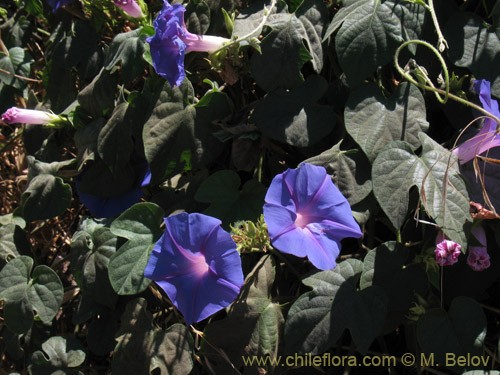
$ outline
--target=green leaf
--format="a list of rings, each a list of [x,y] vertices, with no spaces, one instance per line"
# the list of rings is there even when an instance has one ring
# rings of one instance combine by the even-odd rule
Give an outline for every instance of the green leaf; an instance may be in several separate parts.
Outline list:
[[[144,241],[140,238],[127,241],[118,251],[111,256],[108,266],[109,278],[112,286],[116,293],[120,295],[130,295],[137,294],[145,290],[149,285],[151,281],[144,276],[144,270],[147,264],[149,257],[154,245]]]
[[[345,122],[347,131],[360,146],[372,163],[377,155],[384,146],[394,140],[405,140],[415,149],[421,146],[417,133],[428,130],[428,123],[426,119],[426,110],[424,98],[418,89],[413,85],[405,83],[399,85],[391,97],[386,99],[375,84],[367,84],[356,89],[349,97],[345,111]]]
[[[210,25],[210,9],[206,2],[202,0],[196,1],[191,1],[187,4],[186,8],[185,17],[185,21],[187,29],[192,33],[202,35],[206,33]]]
[[[308,77],[304,83],[292,90],[287,90],[280,88],[266,95],[263,100],[258,103],[252,115],[251,119],[266,137],[298,147],[306,147],[315,144],[331,132],[335,124],[335,112],[333,107],[317,104],[326,92],[328,85],[325,79],[320,76],[313,75]]]
[[[425,9],[419,5],[397,0],[359,0],[351,2],[337,13],[332,22],[325,33],[325,39],[338,30],[335,40],[335,47],[340,65],[351,84],[358,84],[375,71],[378,66],[388,63],[392,58],[397,47],[405,40],[419,39],[425,16]]]
[[[250,180],[245,183],[240,191],[239,189],[241,181],[237,173],[229,170],[222,170],[216,172],[207,178],[200,186],[195,195],[195,199],[200,202],[209,203],[211,204],[204,212],[205,214],[219,218],[225,227],[237,221],[244,220],[251,220],[256,221],[258,217],[262,214],[262,208],[266,191],[265,187],[256,180]]]
[[[350,203],[352,205],[360,202],[368,196],[372,190],[372,185],[370,171],[370,165],[368,161],[361,151],[354,149],[345,151],[340,149],[341,141],[330,149],[303,162],[323,166],[332,177],[335,184]]]
[[[231,369],[228,365],[227,358],[237,369],[243,365],[242,356],[269,356],[273,359],[277,354],[283,318],[279,304],[272,301],[271,291],[275,278],[275,265],[272,257],[268,255],[262,257],[252,271],[248,274],[239,296],[233,304],[226,318],[211,323],[205,328],[204,335],[205,339],[202,343],[202,352],[212,361],[211,366],[217,374],[230,373]],[[249,372],[256,372],[257,368],[249,368]],[[220,356],[221,350],[227,357]],[[271,368],[265,368],[264,370],[271,371]],[[227,332],[233,332],[229,336]]]
[[[192,88],[187,80],[179,87],[172,88],[166,83],[162,91],[151,116],[144,126],[143,137],[146,157],[152,170],[152,183],[160,182],[173,175],[184,170],[202,167],[216,158],[223,149],[223,144],[213,136],[213,132],[217,129],[213,123],[216,119],[223,119],[231,113],[232,109],[231,103],[226,94],[220,93],[213,93],[214,99],[210,107],[197,107],[187,104],[191,97]]]
[[[113,172],[122,168],[129,162],[134,149],[134,144],[132,138],[132,133],[131,124],[126,117],[128,107],[128,103],[119,103],[115,108],[110,118],[99,133],[97,141],[97,149],[100,157],[109,168]]]
[[[9,55],[5,55],[1,51],[0,56],[4,55],[4,56],[0,58],[0,82],[18,89],[24,89],[26,86],[26,81],[18,78],[14,75],[25,77],[30,77],[30,67],[32,60],[30,56],[20,47],[14,47],[9,50]]]
[[[419,320],[417,326],[417,339],[423,353],[435,355],[435,359],[437,363],[445,363],[446,355],[452,353],[459,355],[482,355],[487,325],[485,314],[478,302],[471,298],[465,297],[457,297],[452,302],[448,312],[438,308],[429,310]]]
[[[115,36],[111,44],[106,58],[105,67],[106,70],[111,70],[121,62],[121,74],[125,84],[135,79],[138,75],[142,73],[145,67],[145,62],[142,56],[145,51],[145,41],[148,35],[141,27],[137,29],[129,32],[119,34]]]
[[[80,341],[72,337],[53,336],[42,344],[42,351],[35,351],[32,356],[32,364],[29,366],[30,374],[66,374],[69,369],[82,365],[85,360],[86,355],[84,351],[84,348]]]
[[[5,304],[5,319],[7,327],[13,332],[18,333],[24,333],[31,327],[34,315],[32,310],[35,310],[39,319],[45,324],[50,324],[57,312],[62,302],[64,292],[61,281],[55,272],[47,266],[43,265],[37,266],[33,271],[32,278],[30,278],[30,273],[33,266],[33,259],[26,256],[19,256],[5,265],[0,272],[0,300],[4,300]]]
[[[71,266],[73,274],[80,288],[82,294],[96,302],[113,309],[117,300],[117,295],[114,291],[110,283],[108,273],[108,266],[109,260],[115,252],[118,243],[117,238],[108,228],[102,227],[93,228],[90,225],[89,228],[76,232],[72,239],[71,250]]]
[[[467,242],[463,227],[470,220],[468,192],[458,170],[456,159],[452,154],[423,133],[419,133],[419,137],[423,147],[420,157],[414,154],[410,145],[403,142],[395,142],[379,153],[373,164],[372,174],[373,180],[373,190],[378,202],[396,229],[401,227],[407,214],[410,188],[415,185],[419,189],[423,206],[436,223],[450,239],[461,244],[465,248]]]
[[[72,194],[70,185],[63,182],[61,178],[48,174],[41,174],[31,180],[21,199],[21,204],[23,208],[23,216],[27,221],[42,220],[49,219],[63,213],[70,205]]]
[[[17,249],[16,242],[16,233],[23,232],[21,228],[14,224],[9,224],[0,226],[0,267],[4,263],[20,255]]]
[[[114,106],[115,100],[115,92],[118,82],[118,78],[116,74],[111,74],[103,68],[98,75],[92,80],[93,81],[81,90],[78,95],[78,101],[81,107],[87,111],[93,118],[99,118],[109,113]]]
[[[365,353],[369,348],[371,343],[381,332],[386,316],[388,300],[382,288],[378,286],[371,286],[361,290],[356,289],[362,270],[362,263],[354,258],[338,264],[334,270],[322,271],[304,279],[303,283],[312,288],[312,291],[304,293],[294,302],[289,311],[285,325],[285,335],[286,351],[290,353],[309,353],[316,354],[323,353],[336,343],[346,328],[349,330],[358,351]]]
[[[363,262],[363,271],[360,281],[360,288],[363,289],[375,285],[382,287],[388,296],[388,322],[392,329],[394,329],[403,322],[408,311],[415,299],[415,294],[424,295],[428,285],[427,277],[424,270],[417,264],[406,265],[410,253],[409,249],[395,242],[387,242],[368,252]]]
[[[159,369],[158,373],[167,374],[186,375],[190,373],[193,367],[192,353],[194,349],[193,339],[186,327],[180,324],[174,324],[164,331],[153,327],[152,316],[146,309],[147,302],[141,298],[129,302],[122,316],[120,329],[117,334],[117,342],[112,359],[112,373],[127,375],[149,374],[155,369]]]
[[[64,290],[60,279],[56,272],[49,267],[44,265],[40,265],[34,268],[32,275],[31,285],[27,290],[28,299],[42,322],[48,326],[58,311],[63,299]]]
[[[164,214],[163,210],[155,204],[150,202],[142,202],[134,205],[121,214],[118,218],[115,219],[111,225],[110,229],[113,234],[131,240],[138,240],[148,245],[154,243],[161,235],[160,225]]]
[[[451,60],[456,66],[468,68],[478,79],[485,79],[490,81],[493,95],[500,97],[500,66],[499,62],[500,50],[500,42],[499,35],[493,30],[488,30],[487,26],[480,17],[474,14],[466,12],[457,12],[449,21],[444,31],[447,40],[449,44],[448,54]]]
[[[28,163],[28,179],[31,180],[35,177],[42,174],[50,174],[56,176],[59,172],[62,169],[72,165],[76,161],[73,159],[67,160],[60,162],[55,162],[47,163],[37,160],[31,155],[26,156]]]

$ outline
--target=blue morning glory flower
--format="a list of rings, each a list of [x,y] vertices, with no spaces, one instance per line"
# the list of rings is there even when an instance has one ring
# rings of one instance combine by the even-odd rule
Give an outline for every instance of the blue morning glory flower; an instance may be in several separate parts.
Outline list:
[[[197,213],[181,213],[164,219],[166,227],[165,231],[154,247],[144,272],[146,277],[156,282],[166,293],[172,302],[183,315],[187,324],[191,324],[202,320],[231,304],[237,297],[243,284],[243,276],[240,256],[236,249],[236,245],[229,234],[220,227],[221,221],[212,217]]]
[[[264,216],[268,229],[272,245],[283,253],[292,254],[299,257],[307,257],[316,268],[323,270],[333,269],[336,265],[335,260],[339,254],[341,246],[340,241],[347,237],[358,238],[362,236],[362,232],[353,217],[349,203],[332,181],[326,170],[322,167],[304,163],[296,169],[290,169],[274,177],[265,198]]]
[[[118,216],[133,205],[139,202],[143,196],[143,192],[142,188],[148,185],[151,179],[151,173],[148,167],[141,180],[130,190],[120,195],[105,198],[82,192],[80,188],[80,184],[78,178],[76,179],[75,183],[78,195],[82,203],[89,211],[94,218],[113,218]]]
[[[53,11],[54,12],[64,5],[67,5],[74,1],[75,0],[47,0],[47,3],[52,7]]]
[[[150,46],[150,50],[154,68],[157,73],[168,81],[171,86],[179,86],[185,77],[184,64],[184,59],[185,53],[194,51],[207,52],[212,52],[220,48],[222,44],[229,41],[228,39],[216,36],[200,35],[193,34],[187,31],[184,21],[184,13],[186,9],[183,5],[179,4],[170,5],[168,1],[164,0],[164,5],[154,22],[155,35],[146,39]]]
[[[453,152],[458,158],[461,165],[475,158],[475,156],[483,153],[494,147],[500,146],[500,133],[497,132],[497,124],[492,118],[485,118],[482,128],[478,133],[455,148]],[[491,98],[491,93],[490,82],[486,80],[476,80],[474,83],[474,88],[479,94],[479,98],[482,104],[483,108],[495,116],[500,117],[498,102]]]

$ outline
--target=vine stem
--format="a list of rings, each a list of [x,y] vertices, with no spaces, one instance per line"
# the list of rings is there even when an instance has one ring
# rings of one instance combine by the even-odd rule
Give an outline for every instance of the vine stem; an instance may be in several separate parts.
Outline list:
[[[268,8],[264,5],[264,13],[263,17],[261,21],[257,27],[242,37],[238,37],[234,40],[222,46],[211,54],[217,54],[217,53],[234,45],[241,43],[241,42],[258,36],[266,23],[274,7],[276,6],[277,0],[271,0],[270,6]]]
[[[444,50],[449,48],[446,39],[445,39],[441,30],[439,24],[436,13],[434,7],[434,0],[428,0],[428,4],[426,4],[425,8],[429,11],[438,37],[438,48],[439,52],[443,52]]]
[[[500,127],[500,118],[492,114],[480,106],[460,97],[450,93],[449,90],[449,74],[444,60],[438,50],[430,44],[424,41],[418,40],[410,40],[400,45],[394,54],[394,65],[399,74],[408,81],[420,88],[435,93],[438,100],[442,103],[446,103],[447,99],[451,99],[471,108],[472,108],[483,114],[487,117],[493,119]],[[399,55],[402,50],[410,44],[415,44],[422,45],[430,49],[436,56],[442,65],[445,77],[445,82],[446,88],[444,90],[418,82],[399,65]],[[444,100],[439,96],[444,95]]]

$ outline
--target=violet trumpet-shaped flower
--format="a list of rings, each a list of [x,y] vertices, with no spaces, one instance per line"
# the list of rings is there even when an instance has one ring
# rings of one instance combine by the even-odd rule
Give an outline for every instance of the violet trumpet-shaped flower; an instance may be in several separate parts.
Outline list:
[[[475,271],[482,271],[490,267],[490,257],[487,251],[487,244],[485,231],[481,225],[476,225],[472,228],[471,232],[480,244],[480,246],[470,246],[468,250],[467,264]]]
[[[272,245],[282,252],[301,257],[307,257],[316,268],[323,270],[331,269],[336,266],[336,259],[340,251],[341,246],[340,241],[347,237],[359,238],[363,234],[353,217],[349,203],[339,190],[333,183],[331,178],[323,167],[305,163],[295,169],[290,169],[274,177],[265,198],[264,217],[267,224]]]
[[[145,16],[142,12],[141,8],[138,3],[134,0],[113,0],[114,4],[121,9],[130,16],[134,18],[141,18]]]
[[[447,240],[441,231],[436,238],[436,244],[435,255],[436,263],[442,266],[450,266],[456,263],[461,252],[461,245],[451,240]]]
[[[480,131],[474,136],[456,147],[453,153],[458,157],[460,164],[463,164],[494,147],[500,146],[500,135],[497,131],[498,124],[491,118],[486,118]],[[490,82],[485,80],[475,80],[474,87],[479,94],[479,98],[482,104],[483,108],[495,116],[500,117],[498,102],[492,99],[491,96]]]
[[[133,205],[139,202],[143,196],[143,192],[142,188],[148,185],[151,179],[151,173],[148,168],[143,177],[141,182],[136,184],[132,189],[120,195],[105,198],[82,192],[80,188],[80,184],[78,178],[76,181],[77,192],[81,202],[89,211],[94,218],[113,218],[118,216]]]
[[[240,256],[236,249],[236,245],[229,234],[220,227],[221,221],[212,217],[197,213],[182,213],[164,219],[166,227],[165,231],[154,247],[144,272],[146,277],[156,282],[166,293],[172,302],[184,316],[186,323],[191,324],[202,320],[231,304],[237,297],[243,284],[243,276]]]
[[[187,31],[184,20],[185,7],[180,4],[169,5],[168,1],[164,0],[164,5],[154,22],[155,35],[146,39],[150,45],[150,49],[153,65],[157,73],[168,81],[171,86],[179,86],[185,77],[184,64],[184,59],[185,53],[194,51],[205,52],[213,52],[220,48],[224,43],[229,42],[229,39],[216,36],[202,35],[193,34]]]
[[[3,113],[1,117],[2,121],[8,124],[20,123],[27,124],[33,124],[44,125],[61,120],[59,116],[52,113],[46,111],[25,109],[14,107],[10,107],[7,111]]]
[[[53,10],[53,12],[57,11],[60,7],[67,5],[74,1],[75,0],[47,0],[47,2],[51,7]]]

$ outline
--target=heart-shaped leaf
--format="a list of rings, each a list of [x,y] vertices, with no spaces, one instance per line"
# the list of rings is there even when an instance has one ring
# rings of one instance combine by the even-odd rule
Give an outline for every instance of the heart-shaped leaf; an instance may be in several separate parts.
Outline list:
[[[137,240],[149,245],[155,242],[161,235],[160,225],[164,214],[163,210],[155,204],[150,202],[144,202],[142,203],[138,203],[129,208],[113,221],[110,228],[111,232],[116,235],[131,240]]]
[[[328,88],[326,80],[319,76],[311,75],[304,83],[292,90],[287,90],[280,88],[266,95],[262,101],[258,103],[252,115],[251,119],[265,136],[298,147],[305,147],[315,144],[332,131],[335,124],[335,112],[333,107],[317,104]]]
[[[456,158],[448,151],[424,134],[420,133],[419,138],[423,146],[420,157],[414,154],[410,145],[404,142],[395,142],[387,147],[378,155],[373,164],[372,174],[373,180],[373,191],[378,202],[396,229],[401,227],[408,212],[409,190],[413,185],[419,189],[424,208],[437,224],[450,239],[461,244],[465,249],[467,241],[464,231],[464,225],[470,220],[468,192],[457,167]]]
[[[386,316],[388,300],[386,294],[380,286],[371,286],[361,290],[356,289],[363,265],[359,260],[350,259],[338,264],[334,270],[319,272],[303,280],[304,284],[312,288],[312,291],[303,294],[294,302],[289,311],[285,325],[285,343],[288,353],[308,353],[317,354],[325,352],[334,345],[345,329],[349,330],[358,350],[363,353],[367,351],[371,343],[381,332]]]
[[[451,61],[457,66],[468,68],[479,79],[485,79],[490,81],[493,95],[500,98],[500,44],[499,35],[493,30],[488,30],[487,26],[480,17],[472,13],[462,12],[458,12],[451,17],[445,29],[445,34],[450,48],[448,52]]]
[[[26,256],[19,256],[5,265],[0,272],[0,300],[5,301],[5,321],[7,326],[12,332],[19,333],[25,333],[32,325],[34,316],[33,311],[36,311],[37,317],[45,324],[50,324],[58,311],[62,302],[63,294],[63,289],[62,284],[57,274],[50,268],[44,265],[40,265],[35,268],[30,278],[30,274],[33,266],[33,259]]]
[[[423,352],[429,354],[433,353],[437,363],[445,363],[447,354],[452,353],[456,355],[481,355],[483,351],[484,340],[486,335],[487,324],[485,315],[480,305],[474,299],[466,297],[457,297],[452,302],[448,313],[442,309],[433,309],[426,312],[419,320],[417,326],[417,334],[418,342]]]
[[[283,322],[283,318],[279,304],[273,302],[270,295],[275,278],[275,267],[272,259],[269,255],[262,257],[246,278],[245,283],[239,296],[232,306],[228,315],[225,319],[210,323],[205,330],[202,350],[207,357],[211,359],[211,367],[218,373],[228,373],[232,368],[228,366],[227,357],[231,363],[238,368],[243,365],[242,356],[268,356],[272,358],[276,357]],[[259,364],[261,371],[270,370],[273,364],[269,363],[263,366]],[[258,369],[249,365],[248,372],[254,372]],[[227,358],[222,357],[220,349],[224,352]],[[227,331],[233,334],[227,335]]]
[[[229,169],[216,172],[207,178],[200,186],[195,195],[195,199],[201,202],[210,203],[210,205],[204,212],[205,214],[219,218],[225,227],[239,220],[256,220],[262,213],[262,208],[266,189],[262,184],[255,180],[250,180],[245,183],[240,191],[239,189],[241,182],[239,175]]]
[[[147,304],[145,300],[141,298],[129,302],[122,316],[120,329],[117,335],[117,341],[112,360],[112,373],[128,375],[145,374],[150,374],[154,369],[158,369],[160,374],[173,374],[186,375],[191,372],[193,365],[192,354],[194,345],[193,340],[187,328],[180,324],[174,324],[164,331],[153,327],[152,316],[146,309]]]
[[[78,367],[84,362],[86,355],[85,356],[84,348],[80,341],[71,337],[52,336],[42,344],[42,351],[36,351],[33,353],[32,360],[33,363],[30,367],[30,373],[35,374],[46,374],[61,373],[66,374],[69,369]]]
[[[338,30],[335,40],[335,47],[340,65],[345,73],[349,82],[353,84],[359,84],[368,76],[374,72],[376,68],[389,62],[392,58],[396,49],[406,39],[416,39],[420,36],[426,10],[421,6],[416,4],[398,0],[360,0],[352,1],[338,12],[325,33],[325,39]]]
[[[420,141],[417,133],[427,130],[426,110],[424,98],[418,89],[413,85],[405,83],[399,85],[391,97],[387,99],[383,96],[379,88],[373,84],[363,85],[350,94],[345,111],[345,122],[347,131],[360,146],[372,163],[378,153],[385,145],[395,140],[403,140],[409,143],[414,150],[420,146]]]

